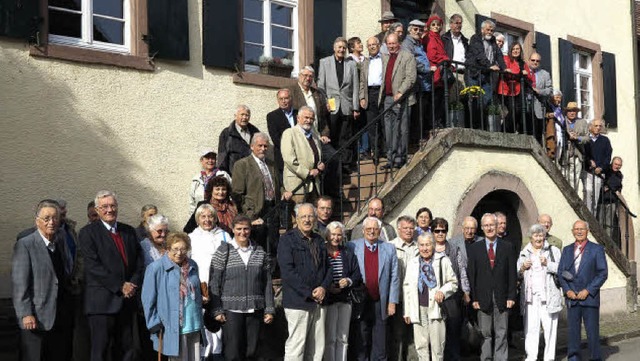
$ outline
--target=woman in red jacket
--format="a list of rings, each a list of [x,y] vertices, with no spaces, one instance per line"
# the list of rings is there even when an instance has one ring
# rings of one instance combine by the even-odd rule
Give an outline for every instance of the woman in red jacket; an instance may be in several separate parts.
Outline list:
[[[438,15],[433,15],[429,17],[426,25],[428,26],[428,39],[426,49],[426,53],[430,64],[430,68],[433,73],[433,85],[432,89],[434,96],[434,115],[435,119],[434,123],[435,127],[443,127],[442,121],[446,107],[444,103],[444,83],[442,77],[442,67],[441,63],[445,61],[451,61],[445,50],[440,34],[443,24],[442,20]]]
[[[498,94],[504,98],[502,100],[509,110],[509,115],[504,121],[505,130],[510,133],[517,132],[522,133],[522,120],[521,118],[522,106],[520,94],[525,89],[521,89],[521,77],[525,76],[525,82],[530,83],[529,77],[530,70],[523,58],[522,45],[515,41],[510,47],[508,54],[503,57],[506,65],[505,72],[500,79],[498,86]]]

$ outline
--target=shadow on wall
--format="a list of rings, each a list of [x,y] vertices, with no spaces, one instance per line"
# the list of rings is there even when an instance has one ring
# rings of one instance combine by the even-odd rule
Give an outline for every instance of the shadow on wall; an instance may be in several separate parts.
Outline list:
[[[61,61],[50,61],[29,57],[25,43],[2,40],[0,51],[0,150],[2,154],[0,160],[0,232],[3,236],[1,240],[0,267],[0,298],[9,295],[9,278],[13,245],[17,232],[33,225],[33,209],[39,200],[50,197],[56,198],[61,197],[68,201],[69,217],[78,221],[79,228],[86,223],[86,206],[98,189],[110,189],[119,194],[122,220],[130,220],[139,210],[141,205],[155,199],[149,188],[143,187],[132,175],[142,171],[129,156],[121,151],[122,140],[115,134],[106,119],[96,112],[77,110],[73,89],[74,76],[82,76],[80,70],[69,72],[70,65]],[[68,71],[56,72],[56,68],[64,68]],[[96,96],[95,103],[102,101]]]

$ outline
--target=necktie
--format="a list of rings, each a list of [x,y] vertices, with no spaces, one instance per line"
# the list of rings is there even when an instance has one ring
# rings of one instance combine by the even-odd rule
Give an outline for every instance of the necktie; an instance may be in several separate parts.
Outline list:
[[[263,178],[264,188],[265,194],[265,198],[268,200],[274,200],[275,196],[275,192],[270,173],[265,163],[261,160],[258,162]]]
[[[581,259],[582,251],[582,250],[585,245],[581,245],[578,243],[576,243],[576,245],[574,248],[574,256],[575,260],[574,265],[576,274],[578,272]]]
[[[489,256],[490,265],[491,269],[493,269],[495,264],[495,256],[494,247],[493,249],[494,244],[492,241],[489,245],[488,258]]]

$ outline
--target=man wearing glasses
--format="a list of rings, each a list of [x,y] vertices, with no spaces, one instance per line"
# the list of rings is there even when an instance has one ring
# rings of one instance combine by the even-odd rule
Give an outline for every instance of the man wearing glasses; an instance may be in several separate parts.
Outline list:
[[[533,53],[530,57],[529,62],[529,66],[531,71],[530,78],[532,83],[533,95],[534,119],[532,119],[530,124],[527,125],[527,129],[533,129],[533,135],[537,141],[541,141],[544,121],[544,103],[548,97],[552,94],[553,90],[551,77],[548,71],[540,68],[541,59],[541,55],[537,53]]]
[[[481,349],[481,360],[492,359],[498,361],[506,361],[508,357],[508,349],[507,336],[509,313],[515,303],[516,293],[516,281],[517,277],[515,253],[511,244],[497,237],[498,218],[493,214],[487,213],[481,217],[481,226],[485,236],[484,240],[473,243],[469,248],[467,273],[469,280],[472,307],[477,310],[478,325],[484,338]],[[492,332],[495,332],[495,344],[492,349]]]
[[[81,252],[84,258],[85,284],[85,309],[91,334],[91,361],[106,361],[111,344],[111,357],[125,361],[133,360],[136,354],[133,342],[133,321],[137,306],[136,292],[142,281],[144,269],[143,255],[133,227],[117,221],[118,211],[118,203],[114,192],[104,190],[98,192],[95,199],[96,207],[100,220],[87,225],[81,229],[79,236]]]

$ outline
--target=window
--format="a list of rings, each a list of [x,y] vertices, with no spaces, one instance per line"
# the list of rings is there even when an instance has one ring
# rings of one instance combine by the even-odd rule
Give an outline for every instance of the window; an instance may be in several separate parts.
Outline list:
[[[592,54],[586,52],[578,51],[574,53],[574,70],[575,84],[576,100],[581,110],[579,116],[584,119],[589,120],[593,119],[593,82],[592,59]]]
[[[294,67],[294,75],[299,66],[297,37],[298,29],[298,21],[297,0],[244,0],[243,4],[244,60],[245,70],[253,72],[258,71],[261,56],[277,59],[288,59]]]
[[[130,53],[130,7],[129,0],[48,0],[49,42],[53,44],[69,45],[123,53]]]
[[[512,44],[517,43],[524,45],[524,36],[520,33],[512,30],[508,30],[504,28],[497,26],[495,32],[499,32],[503,34],[505,38],[505,41],[501,50],[504,55],[508,55],[508,51]]]

